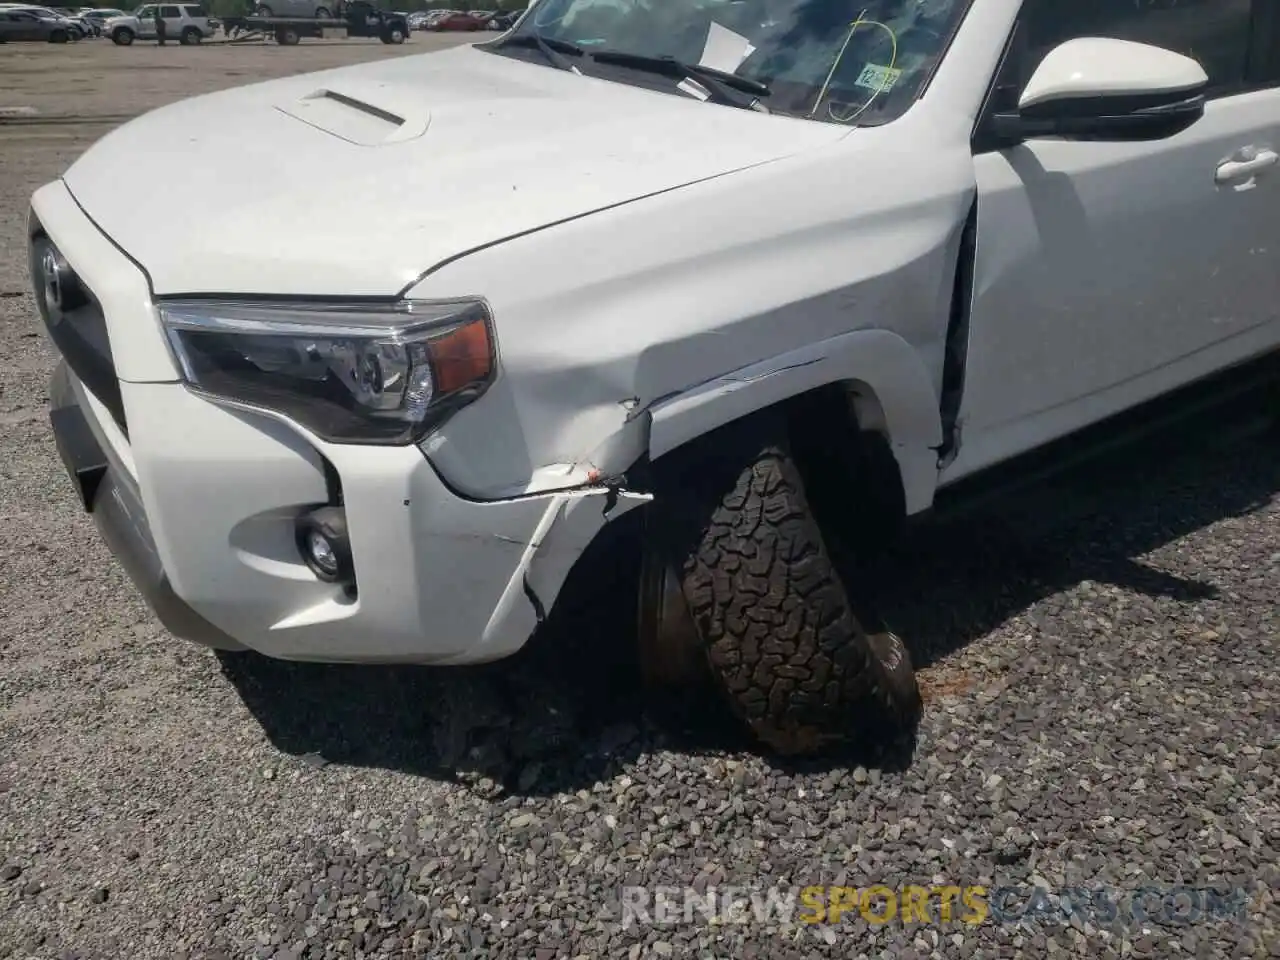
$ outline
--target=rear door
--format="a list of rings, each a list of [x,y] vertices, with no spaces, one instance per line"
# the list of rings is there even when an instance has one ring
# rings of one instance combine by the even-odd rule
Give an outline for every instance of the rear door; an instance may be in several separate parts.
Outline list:
[[[978,194],[977,243],[969,354],[960,420],[963,437],[960,454],[944,475],[944,482],[1006,458],[1222,368],[1280,346],[1280,91],[1277,87],[1277,0],[1025,0],[1015,41],[993,94],[990,113],[1010,108],[1042,56],[1062,41],[1083,36],[1108,36],[1151,43],[1193,56],[1204,65],[1212,84],[1205,117],[1177,137],[1150,143],[1073,142],[1043,138],[1005,149],[986,149],[981,126],[975,141]]]
[[[188,21],[193,23],[206,36],[211,34],[208,21],[208,12],[204,7],[197,5],[188,5],[183,8]]]
[[[167,39],[176,39],[180,37],[182,30],[186,25],[181,7],[177,5],[164,5],[160,7],[161,16],[166,26]]]

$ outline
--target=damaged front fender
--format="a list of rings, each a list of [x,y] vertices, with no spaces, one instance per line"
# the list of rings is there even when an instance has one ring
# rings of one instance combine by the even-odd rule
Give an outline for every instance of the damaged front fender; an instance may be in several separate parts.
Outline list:
[[[481,646],[469,650],[458,661],[479,662],[509,653],[497,639],[520,633],[529,634],[545,619],[575,563],[590,543],[608,523],[653,499],[653,494],[624,489],[618,485],[600,484],[562,491],[549,497],[539,522],[523,547],[519,560],[485,628]]]

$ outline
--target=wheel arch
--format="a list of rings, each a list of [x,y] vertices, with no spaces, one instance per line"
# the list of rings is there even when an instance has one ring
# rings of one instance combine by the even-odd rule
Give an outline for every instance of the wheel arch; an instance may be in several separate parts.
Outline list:
[[[944,438],[937,394],[927,369],[917,351],[901,337],[887,330],[873,329],[846,333],[719,377],[656,403],[650,408],[649,457],[652,461],[733,421],[775,405],[794,404],[804,397],[817,402],[821,411],[856,426],[858,430],[882,436],[897,466],[905,513],[918,513],[931,506],[938,478],[938,451]]]

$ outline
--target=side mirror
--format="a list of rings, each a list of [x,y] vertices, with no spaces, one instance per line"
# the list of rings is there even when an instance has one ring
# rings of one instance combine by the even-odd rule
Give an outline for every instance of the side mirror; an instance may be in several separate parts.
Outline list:
[[[1143,141],[1164,139],[1185,130],[1203,116],[1208,77],[1198,61],[1156,46],[1114,39],[1080,37],[1057,46],[1046,55],[1020,95],[1017,112],[997,114],[993,119],[996,133],[1002,142],[1017,143],[1030,138],[1053,137],[1078,140]]]

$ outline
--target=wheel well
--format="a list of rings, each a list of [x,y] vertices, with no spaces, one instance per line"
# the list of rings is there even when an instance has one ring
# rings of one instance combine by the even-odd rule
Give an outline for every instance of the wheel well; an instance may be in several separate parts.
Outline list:
[[[860,555],[871,551],[895,537],[906,517],[906,499],[900,470],[892,449],[881,401],[867,383],[855,380],[829,384],[785,401],[789,440],[812,507],[823,530],[837,536],[854,546]]]
[[[839,532],[864,546],[893,537],[907,516],[903,477],[892,447],[887,417],[877,393],[866,382],[854,379],[831,383],[804,392],[722,425],[710,434],[691,442],[699,445],[712,442],[719,431],[769,410],[780,411],[785,419],[788,438],[816,514],[824,528]],[[686,458],[688,449],[683,445],[651,461],[647,455],[625,472],[624,483],[635,490],[654,490],[669,458]]]

